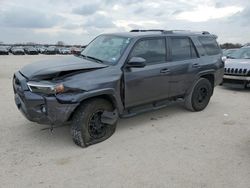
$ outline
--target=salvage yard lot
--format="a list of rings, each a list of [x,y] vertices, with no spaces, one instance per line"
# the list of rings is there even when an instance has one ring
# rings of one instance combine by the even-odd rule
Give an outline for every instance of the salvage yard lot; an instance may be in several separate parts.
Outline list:
[[[23,117],[14,104],[12,85],[12,74],[25,65],[35,61],[58,58],[58,56],[37,55],[39,56],[0,56],[0,102],[1,106],[0,113],[0,177],[1,187],[102,187],[106,188],[115,187],[183,187],[187,188],[191,187],[198,188],[204,187],[246,188],[250,187],[250,90],[231,89],[224,87],[217,87],[209,105],[204,111],[193,113],[185,110],[180,104],[171,106],[160,110],[143,114],[133,118],[120,120],[115,134],[109,139],[104,142],[83,149],[78,147],[72,142],[68,126],[55,129],[52,135],[49,130],[40,130],[49,126],[29,122]]]

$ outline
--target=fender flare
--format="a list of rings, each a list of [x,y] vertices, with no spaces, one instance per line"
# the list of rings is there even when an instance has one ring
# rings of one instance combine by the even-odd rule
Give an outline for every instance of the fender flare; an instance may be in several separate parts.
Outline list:
[[[120,95],[119,97],[119,93],[115,92],[115,90],[111,88],[106,88],[108,89],[103,89],[90,91],[84,92],[83,95],[79,96],[77,100],[78,100],[79,104],[85,101],[86,100],[97,97],[101,97],[105,96],[109,97],[109,101],[110,99],[112,103],[117,109],[119,114],[122,114],[124,107]]]
[[[197,81],[201,78],[206,75],[213,75],[215,78],[215,70],[213,69],[209,69],[211,70],[202,71],[197,74],[195,79],[192,85],[188,90],[185,96],[185,97],[189,95],[190,93],[190,91],[191,93],[193,88],[197,83]]]

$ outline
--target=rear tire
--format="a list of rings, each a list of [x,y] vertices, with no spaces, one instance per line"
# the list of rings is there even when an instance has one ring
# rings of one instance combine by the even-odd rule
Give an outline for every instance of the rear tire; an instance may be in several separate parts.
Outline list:
[[[112,111],[114,110],[111,103],[103,99],[94,99],[87,101],[84,103],[78,108],[73,116],[73,119],[71,128],[71,132],[72,138],[75,144],[81,147],[87,147],[87,146],[101,142],[109,138],[115,131],[117,122],[111,125],[102,123],[100,118],[101,118],[102,113],[105,111]]]
[[[194,85],[191,91],[185,99],[185,108],[191,111],[201,111],[204,109],[205,109],[209,102],[213,92],[213,88],[212,85],[209,80],[204,78],[200,78]]]

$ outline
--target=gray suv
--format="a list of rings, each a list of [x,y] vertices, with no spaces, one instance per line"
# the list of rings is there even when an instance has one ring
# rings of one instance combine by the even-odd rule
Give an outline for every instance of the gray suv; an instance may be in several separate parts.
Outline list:
[[[131,32],[101,35],[94,39],[85,49],[79,57],[70,56],[59,57],[50,61],[34,63],[23,68],[14,74],[13,83],[16,104],[19,110],[31,121],[52,126],[71,122],[71,132],[73,140],[78,146],[85,147],[100,142],[110,137],[115,131],[118,118],[130,117],[146,111],[162,108],[177,100],[182,100],[186,108],[192,111],[201,111],[207,106],[213,93],[214,87],[222,82],[224,67],[221,50],[216,41],[216,36],[206,32],[199,32],[164,30],[132,30]]]

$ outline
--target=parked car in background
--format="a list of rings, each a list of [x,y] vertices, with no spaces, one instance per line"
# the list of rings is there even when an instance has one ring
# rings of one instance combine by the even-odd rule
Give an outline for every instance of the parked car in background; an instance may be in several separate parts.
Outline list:
[[[23,47],[21,46],[15,46],[10,49],[10,50],[13,55],[25,55],[25,52]]]
[[[66,55],[71,54],[71,50],[68,48],[60,48],[59,51],[60,54]]]
[[[245,47],[250,47],[250,43],[245,43],[247,44],[243,45],[243,49]]]
[[[206,108],[213,94],[214,87],[223,81],[224,66],[221,49],[216,41],[216,36],[206,32],[196,32],[184,31],[180,32],[160,30],[137,30],[132,32],[101,35],[93,40],[78,57],[71,56],[65,57],[59,57],[26,66],[14,74],[13,81],[13,86],[17,108],[31,121],[53,125],[71,122],[71,132],[73,140],[78,146],[85,147],[106,140],[115,132],[117,122],[119,117],[130,117],[148,111],[165,107],[176,101],[183,101],[185,107],[191,111],[200,111]]]
[[[223,84],[228,84],[235,85],[233,84],[241,85],[245,88],[247,88],[249,86],[250,82],[250,45],[248,48],[247,46],[242,48],[241,48],[236,51],[229,56],[227,56],[227,58],[225,62],[225,71],[223,79]]]
[[[8,51],[9,52],[10,52],[11,46],[5,46]]]
[[[37,51],[41,54],[44,54],[46,50],[46,47],[42,46],[38,46],[36,47]]]
[[[57,54],[57,50],[56,47],[52,46],[51,46],[49,47],[48,47],[44,53],[49,55],[53,55]]]
[[[40,53],[38,51],[35,47],[31,46],[27,46],[23,48],[25,49],[24,50],[26,54],[31,55],[37,55]]]
[[[223,56],[227,57],[228,56],[229,56],[233,53],[239,49],[241,48],[235,48],[233,49],[224,49],[223,52]]]
[[[3,46],[0,46],[0,55],[9,55],[9,49],[8,51],[7,47]]]
[[[84,49],[85,48],[80,48],[74,47],[71,49],[71,53],[77,56],[79,56]]]

